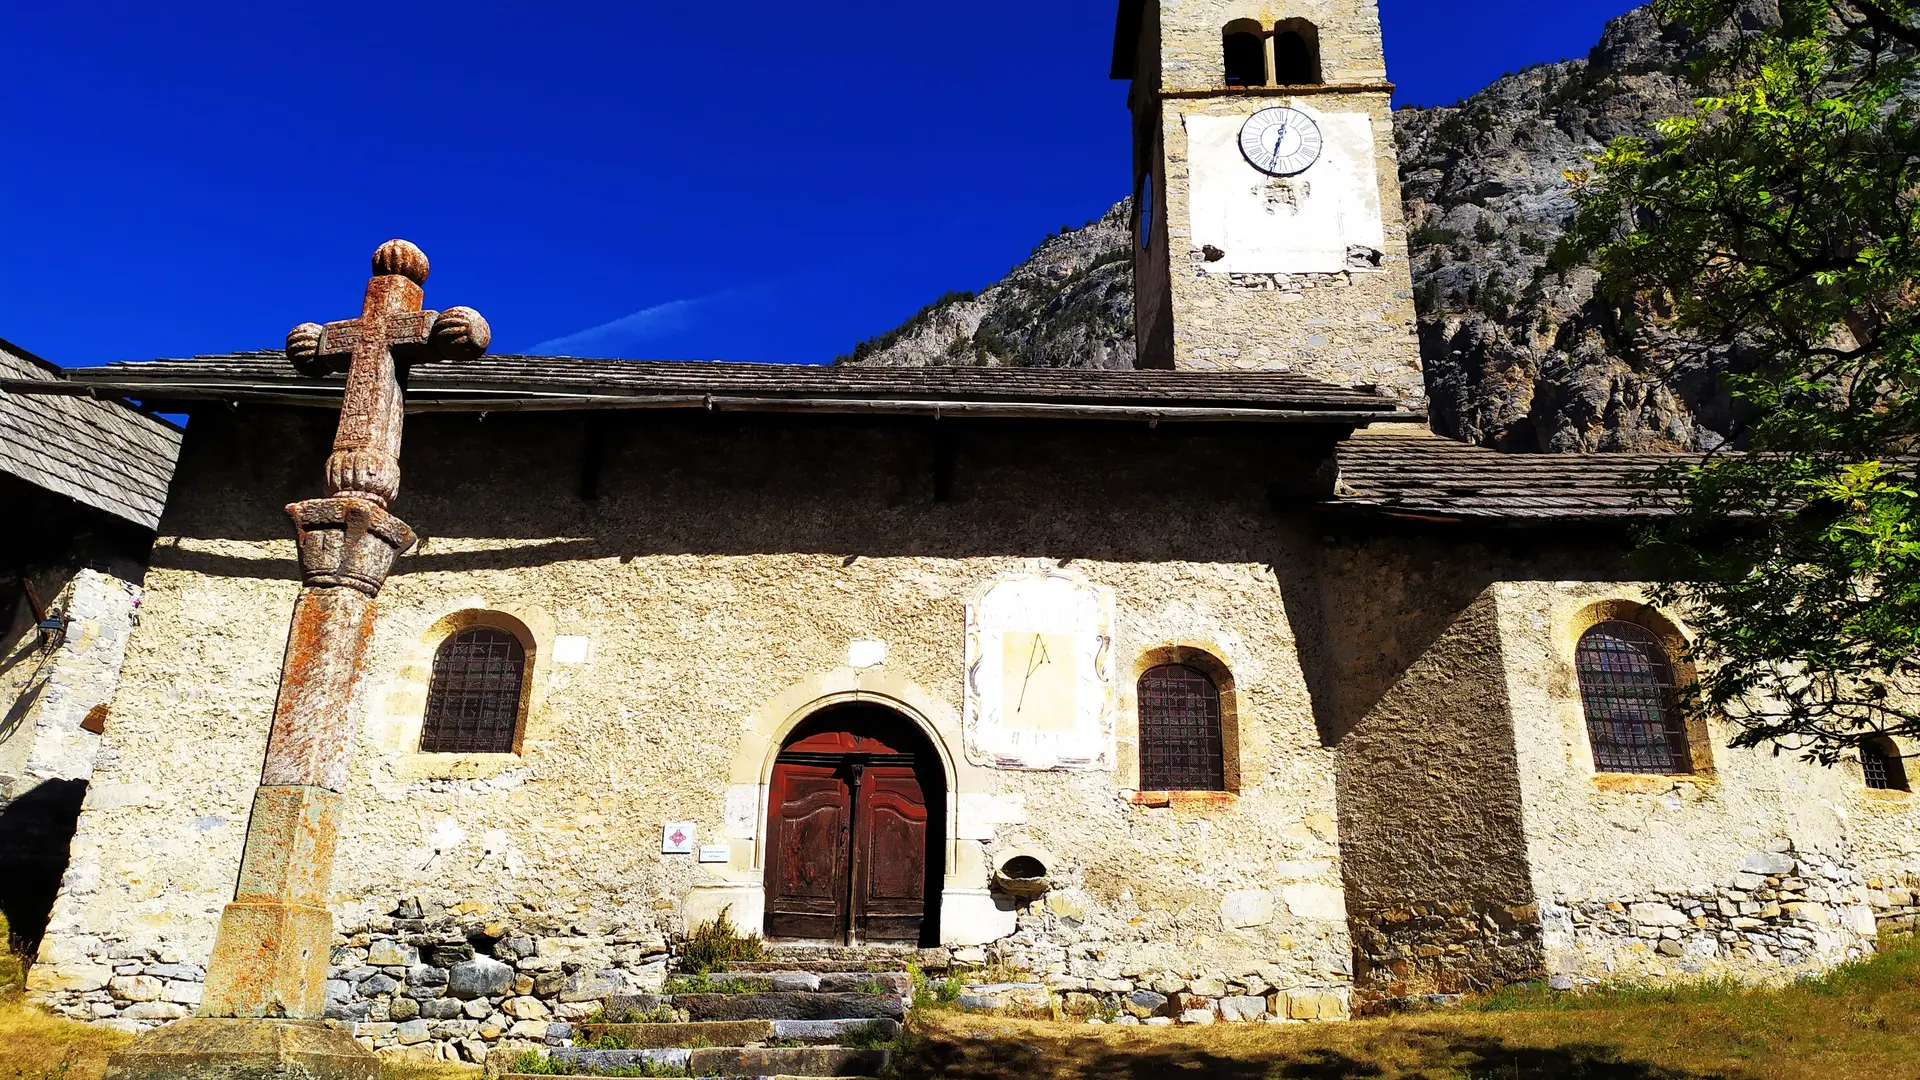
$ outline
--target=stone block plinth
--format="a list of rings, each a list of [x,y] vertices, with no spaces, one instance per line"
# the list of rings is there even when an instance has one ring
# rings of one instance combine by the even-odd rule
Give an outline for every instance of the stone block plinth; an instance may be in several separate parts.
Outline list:
[[[380,1060],[346,1033],[321,1023],[281,1020],[195,1019],[182,1020],[146,1033],[110,1059],[104,1080],[378,1080]]]
[[[274,902],[235,902],[224,908],[208,973],[201,1015],[208,1017],[246,1017],[320,1020],[325,1010],[325,987],[333,933],[329,910]]]

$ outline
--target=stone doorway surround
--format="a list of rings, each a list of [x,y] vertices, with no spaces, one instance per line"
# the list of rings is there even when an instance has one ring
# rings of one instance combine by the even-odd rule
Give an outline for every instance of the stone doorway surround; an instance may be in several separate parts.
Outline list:
[[[872,704],[888,708],[916,726],[932,746],[945,782],[944,879],[940,899],[941,945],[983,945],[1014,932],[1012,902],[992,896],[984,844],[996,839],[996,825],[984,811],[993,803],[992,771],[968,762],[962,752],[960,711],[915,683],[879,668],[860,669],[844,667],[805,679],[768,701],[748,722],[730,771],[722,830],[731,852],[728,864],[706,867],[718,879],[693,886],[682,899],[681,913],[688,929],[711,921],[725,910],[735,927],[754,929],[764,925],[766,902],[764,881],[769,794],[774,767],[787,737],[803,722],[825,709],[846,704]]]

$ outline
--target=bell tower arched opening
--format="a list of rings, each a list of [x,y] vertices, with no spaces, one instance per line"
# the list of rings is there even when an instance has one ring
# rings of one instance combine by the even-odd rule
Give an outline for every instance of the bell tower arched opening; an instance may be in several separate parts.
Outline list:
[[[939,908],[945,872],[946,781],[939,755],[913,720],[878,703],[853,703],[829,707],[803,721],[787,736],[774,765],[767,805],[765,937],[774,940],[825,941],[840,944],[936,944],[940,941]]]

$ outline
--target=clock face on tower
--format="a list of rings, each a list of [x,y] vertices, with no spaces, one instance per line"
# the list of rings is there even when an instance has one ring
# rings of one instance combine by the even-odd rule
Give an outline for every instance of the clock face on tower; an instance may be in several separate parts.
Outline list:
[[[1240,136],[1240,146],[1247,160],[1262,172],[1283,177],[1300,174],[1312,167],[1320,157],[1324,144],[1319,126],[1306,114],[1292,108],[1274,107],[1257,112],[1246,121]]]

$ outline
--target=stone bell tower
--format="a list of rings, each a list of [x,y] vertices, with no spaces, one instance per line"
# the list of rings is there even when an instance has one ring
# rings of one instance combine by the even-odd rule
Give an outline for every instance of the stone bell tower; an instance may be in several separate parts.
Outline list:
[[[1132,80],[1135,199],[1135,273],[1140,367],[1207,370],[1293,371],[1344,386],[1368,386],[1422,408],[1425,398],[1384,55],[1376,0],[1120,0],[1112,77]]]

